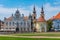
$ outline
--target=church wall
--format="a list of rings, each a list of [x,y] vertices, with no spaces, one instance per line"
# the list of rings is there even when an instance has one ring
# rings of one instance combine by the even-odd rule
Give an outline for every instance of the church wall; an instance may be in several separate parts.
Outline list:
[[[37,22],[36,25],[37,32],[42,32],[42,28],[45,28],[43,29],[46,33],[47,31],[47,27],[46,22]]]

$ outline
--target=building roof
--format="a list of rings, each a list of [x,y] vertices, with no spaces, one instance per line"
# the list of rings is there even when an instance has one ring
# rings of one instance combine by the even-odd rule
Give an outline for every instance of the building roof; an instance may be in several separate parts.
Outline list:
[[[49,20],[53,20],[55,16],[54,16],[49,19]]]
[[[57,19],[60,19],[60,12],[55,16],[54,15],[51,19],[50,17],[51,20]]]
[[[39,22],[45,22],[46,20],[42,17],[40,17],[36,20]]]
[[[25,21],[28,20],[28,16],[25,16],[24,19]]]
[[[60,12],[53,18],[56,19],[60,19]]]
[[[12,21],[13,17],[12,16],[8,18],[6,18],[6,21]],[[24,18],[25,21],[29,19],[28,18],[26,15]]]
[[[13,17],[12,16],[8,18],[6,18],[6,21],[11,21]]]

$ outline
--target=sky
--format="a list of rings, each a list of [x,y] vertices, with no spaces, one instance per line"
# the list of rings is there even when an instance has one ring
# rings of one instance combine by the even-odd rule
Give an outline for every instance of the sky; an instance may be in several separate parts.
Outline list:
[[[34,5],[35,5],[37,17],[38,19],[41,13],[41,8],[43,4],[44,12],[46,21],[47,20],[52,17],[59,13],[60,11],[60,0],[0,0],[0,20],[4,20],[4,17],[8,18],[9,17],[13,14],[15,14],[15,11],[18,9],[20,12],[20,14],[24,14],[24,16],[28,16],[31,12],[31,15],[33,13],[33,9]]]

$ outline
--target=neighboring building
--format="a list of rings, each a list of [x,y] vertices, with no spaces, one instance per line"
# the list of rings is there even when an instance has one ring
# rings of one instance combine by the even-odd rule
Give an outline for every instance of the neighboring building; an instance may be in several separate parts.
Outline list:
[[[5,31],[7,30],[8,31],[13,31],[26,32],[31,32],[31,21],[30,14],[27,18],[27,15],[25,18],[24,14],[21,15],[18,9],[17,9],[14,15],[13,14],[8,18],[4,18],[4,27],[1,29]]]
[[[51,19],[53,22],[52,29],[56,31],[60,31],[60,11],[57,15],[52,17]]]
[[[36,31],[39,32],[47,32],[47,25],[46,21],[44,17],[45,17],[43,7],[41,9],[41,13],[39,18],[37,19],[36,26]]]
[[[0,20],[0,29],[3,28],[4,24],[4,22]]]

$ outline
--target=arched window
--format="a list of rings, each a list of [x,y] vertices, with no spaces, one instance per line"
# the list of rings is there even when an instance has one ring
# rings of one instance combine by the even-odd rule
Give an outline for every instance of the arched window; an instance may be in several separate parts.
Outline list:
[[[6,22],[7,27],[8,26],[8,22]]]
[[[23,24],[21,21],[21,26]]]
[[[13,21],[13,25],[14,27],[14,23]]]
[[[11,22],[9,22],[9,26],[11,26]]]

